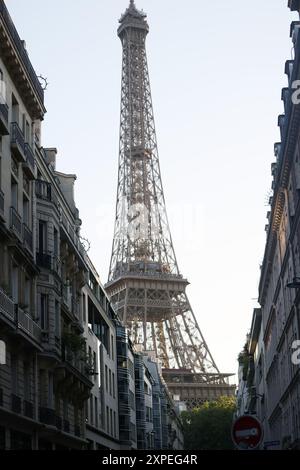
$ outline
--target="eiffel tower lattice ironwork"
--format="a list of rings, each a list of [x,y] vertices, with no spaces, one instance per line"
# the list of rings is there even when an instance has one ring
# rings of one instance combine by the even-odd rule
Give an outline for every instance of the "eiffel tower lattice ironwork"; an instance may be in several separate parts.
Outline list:
[[[145,13],[138,10],[133,0],[121,18],[118,33],[123,46],[119,167],[115,227],[108,283],[106,287],[115,309],[122,320],[129,327],[132,342],[144,351],[154,351],[165,369],[187,369],[202,376],[205,381],[223,379],[204,339],[186,294],[187,280],[180,274],[173,246],[166,210],[159,161],[145,43],[149,28]]]

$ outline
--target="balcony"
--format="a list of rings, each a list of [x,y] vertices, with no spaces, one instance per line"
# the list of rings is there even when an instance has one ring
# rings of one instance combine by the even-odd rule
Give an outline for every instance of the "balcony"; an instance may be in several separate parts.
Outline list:
[[[0,188],[0,218],[1,216],[4,221],[4,194]]]
[[[15,322],[15,306],[13,302],[4,291],[0,288],[0,315],[4,316],[8,319],[13,322]]]
[[[22,231],[22,219],[14,207],[11,207],[10,210],[10,227],[19,240],[23,242]]]
[[[35,156],[33,151],[31,147],[28,143],[25,143],[24,149],[25,151],[25,155],[26,161],[23,165],[23,168],[25,173],[30,180],[34,180],[35,178],[35,167],[36,169],[35,162]]]
[[[33,236],[31,231],[26,224],[23,224],[23,240],[25,248],[31,253],[29,254],[33,254]]]
[[[19,123],[13,122],[11,125],[11,150],[14,156],[17,160],[18,161],[23,163],[26,162],[25,151],[25,143],[24,136],[18,124]]]
[[[33,320],[31,316],[19,308],[17,306],[16,311],[16,321],[18,329],[22,331],[27,334],[30,338],[39,343],[41,340],[41,329],[39,325]]]
[[[36,255],[36,261],[38,266],[45,269],[49,270],[56,274],[60,277],[61,275],[61,263],[59,259],[55,256],[54,256],[50,253],[45,252],[39,253],[41,252],[37,252]]]
[[[0,135],[3,136],[8,135],[9,133],[8,114],[8,106],[5,104],[0,103]]]
[[[52,188],[51,184],[45,181],[40,180],[36,180],[35,184],[36,194],[37,198],[50,202],[52,202]]]

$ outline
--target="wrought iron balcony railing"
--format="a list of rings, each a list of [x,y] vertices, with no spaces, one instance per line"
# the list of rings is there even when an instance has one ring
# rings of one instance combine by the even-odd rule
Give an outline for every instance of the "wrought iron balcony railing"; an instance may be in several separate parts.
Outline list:
[[[11,228],[20,239],[22,239],[22,219],[20,215],[18,214],[17,210],[13,207],[11,207],[10,210],[10,226]]]
[[[9,117],[8,111],[9,109],[7,105],[8,104],[0,103],[0,135],[8,135],[9,133],[8,119]]]
[[[24,311],[17,307],[16,312],[16,320],[18,328],[23,331],[36,341],[39,342],[41,341],[41,329],[39,325],[31,318],[29,314],[25,313]]]
[[[42,103],[44,102],[44,91],[34,70],[27,53],[24,47],[24,44],[21,40],[12,20],[5,4],[3,0],[0,0],[0,17],[3,21],[11,37],[24,66],[29,76],[34,88]]]
[[[28,143],[25,143],[25,147],[24,145],[25,151],[26,163],[31,171],[34,176],[35,170],[35,156],[33,151],[31,147]]]
[[[36,180],[35,184],[36,194],[37,198],[45,200],[51,202],[52,200],[52,188],[51,184],[45,181],[40,180]]]
[[[31,253],[32,253],[33,249],[33,236],[32,232],[26,224],[23,224],[23,236],[24,244]]]
[[[3,291],[1,287],[0,288],[0,313],[2,314],[10,320],[14,322],[15,320],[15,307],[14,303],[10,297]]]
[[[19,126],[17,122],[12,122],[11,127],[11,143],[12,149],[16,158],[20,160],[24,160],[25,162],[25,141],[23,133]]]
[[[36,261],[38,266],[48,270],[50,270],[57,274],[59,277],[61,274],[61,263],[58,257],[55,256],[50,253],[46,252],[37,252],[36,255]]]

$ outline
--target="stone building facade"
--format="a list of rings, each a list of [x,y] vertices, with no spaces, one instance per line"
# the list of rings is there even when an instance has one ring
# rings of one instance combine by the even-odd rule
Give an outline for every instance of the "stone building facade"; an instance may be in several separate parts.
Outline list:
[[[285,112],[278,117],[281,141],[275,144],[275,159],[271,167],[273,181],[266,229],[267,237],[259,287],[259,303],[261,307],[261,319],[253,317],[248,350],[250,363],[247,380],[251,388],[248,392],[250,397],[248,411],[257,415],[264,427],[264,446],[269,449],[269,443],[273,443],[272,448],[300,448],[300,366],[292,361],[295,341],[300,339],[300,159],[300,110],[297,82],[300,78],[300,21],[293,21],[291,25],[292,55],[294,59],[286,61],[285,70],[287,77],[287,85],[281,92]],[[289,0],[288,5],[291,10],[300,12],[300,0]]]
[[[161,398],[167,396],[160,374],[146,365],[143,357],[134,350],[123,327],[112,308],[95,268],[87,253],[80,235],[81,222],[74,198],[75,175],[59,172],[57,168],[58,153],[56,148],[43,148],[41,136],[41,125],[45,114],[44,93],[29,58],[24,42],[20,38],[3,0],[0,0],[0,327],[0,449],[14,450],[19,449],[37,450],[158,448],[159,443],[166,448],[183,445],[179,431],[175,440],[174,426],[180,427],[180,422],[171,402]],[[155,422],[156,416],[160,416],[161,430]]]

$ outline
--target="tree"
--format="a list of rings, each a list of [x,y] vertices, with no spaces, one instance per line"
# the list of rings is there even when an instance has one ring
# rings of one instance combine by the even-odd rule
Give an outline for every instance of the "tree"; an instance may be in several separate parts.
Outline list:
[[[233,444],[231,438],[231,431],[234,413],[236,405],[236,401],[235,397],[221,397],[216,401],[206,402],[198,408],[189,411],[183,412],[181,416],[183,421],[185,444],[185,449],[190,450],[222,450],[233,449]]]

